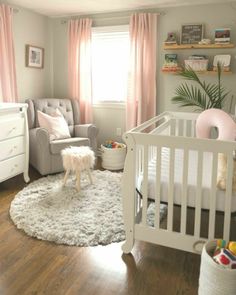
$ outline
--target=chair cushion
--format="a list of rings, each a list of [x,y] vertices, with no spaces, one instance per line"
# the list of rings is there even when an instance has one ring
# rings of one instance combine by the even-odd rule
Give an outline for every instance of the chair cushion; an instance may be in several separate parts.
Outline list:
[[[69,138],[71,137],[67,123],[64,118],[63,116],[57,108],[51,115],[46,114],[38,110],[37,113],[39,123],[40,127],[47,129],[50,135],[50,140],[60,139]]]
[[[88,138],[76,137],[72,138],[69,138],[65,139],[55,140],[50,143],[50,150],[52,154],[57,154],[61,152],[61,150],[62,150],[70,146],[89,146],[90,143]]]

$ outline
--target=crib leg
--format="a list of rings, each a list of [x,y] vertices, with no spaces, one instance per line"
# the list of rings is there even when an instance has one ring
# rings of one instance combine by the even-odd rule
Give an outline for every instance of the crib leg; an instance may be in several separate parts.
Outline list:
[[[135,234],[134,235],[135,215],[135,199],[136,195],[135,186],[135,172],[134,168],[135,152],[134,148],[130,147],[128,150],[125,161],[123,178],[122,185],[122,189],[123,211],[123,215],[125,228],[126,240],[122,247],[122,251],[126,254],[130,253],[133,247]],[[130,142],[129,141],[128,137],[126,137],[127,141],[126,143]]]
[[[122,250],[124,254],[128,254],[131,253],[134,243],[134,239],[133,237],[129,237],[127,234],[127,231],[126,233],[126,240],[124,244],[122,246]]]

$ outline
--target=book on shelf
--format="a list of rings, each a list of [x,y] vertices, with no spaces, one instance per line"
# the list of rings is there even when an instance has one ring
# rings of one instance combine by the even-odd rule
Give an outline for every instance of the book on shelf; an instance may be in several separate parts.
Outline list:
[[[178,67],[177,54],[165,54],[165,58],[164,63],[162,69],[162,71],[167,72],[175,72],[180,70],[180,69],[179,65]]]

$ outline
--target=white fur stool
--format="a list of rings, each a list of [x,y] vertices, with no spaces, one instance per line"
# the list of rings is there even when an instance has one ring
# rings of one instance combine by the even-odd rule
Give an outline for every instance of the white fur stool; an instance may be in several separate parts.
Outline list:
[[[90,169],[94,167],[95,159],[94,153],[89,147],[85,146],[78,147],[74,147],[70,147],[65,149],[61,151],[62,158],[63,162],[63,166],[66,172],[64,177],[63,184],[65,185],[70,172],[71,171],[75,172],[77,180],[76,183],[77,190],[80,191],[80,184],[81,172],[85,170],[88,174],[89,179],[91,184],[93,183],[91,174]]]

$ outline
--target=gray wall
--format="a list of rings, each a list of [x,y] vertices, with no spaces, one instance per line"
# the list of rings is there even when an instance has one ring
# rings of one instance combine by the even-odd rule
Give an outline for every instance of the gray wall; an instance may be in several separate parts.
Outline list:
[[[217,28],[231,28],[232,32],[232,42],[236,43],[236,11],[229,5],[202,5],[200,6],[193,6],[189,7],[173,8],[165,10],[167,14],[160,18],[159,27],[159,34],[158,38],[159,42],[158,51],[158,55],[159,63],[158,61],[157,82],[157,112],[159,113],[165,110],[180,110],[177,106],[172,104],[171,99],[175,91],[176,87],[181,81],[180,77],[161,73],[161,67],[166,53],[177,53],[181,62],[192,54],[204,54],[209,56],[212,63],[214,55],[221,54],[231,54],[232,61],[231,64],[233,75],[223,75],[223,83],[228,90],[232,90],[232,94],[236,94],[235,80],[236,82],[236,60],[235,62],[236,49],[202,49],[188,50],[166,51],[162,50],[162,44],[166,37],[168,32],[175,31],[180,33],[181,24],[192,23],[203,23],[205,27],[205,37],[208,38],[214,39],[214,30]],[[213,76],[201,75],[201,78],[207,81],[212,82],[216,81],[217,77]]]
[[[15,50],[17,85],[18,89],[19,101],[24,101],[28,98],[51,96],[52,94],[52,81],[51,77],[52,71],[50,60],[51,48],[51,33],[49,19],[44,16],[23,8],[19,7],[19,11],[13,13],[13,30]],[[26,44],[42,47],[45,49],[45,65],[43,69],[39,69],[29,68],[25,66],[25,48]]]
[[[19,12],[14,14],[14,22],[13,27],[14,31],[17,77],[20,101],[24,101],[28,97],[68,97],[68,72],[67,51],[67,23],[62,24],[63,18],[49,18],[22,8],[20,8]],[[178,106],[171,103],[171,98],[174,94],[175,90],[181,79],[174,75],[164,74],[160,71],[164,60],[165,53],[177,53],[181,62],[191,54],[207,54],[212,61],[214,55],[219,54],[231,54],[233,75],[224,75],[223,82],[226,88],[236,95],[236,89],[235,85],[236,77],[236,49],[229,49],[221,50],[217,49],[197,50],[163,51],[162,46],[168,32],[174,31],[180,32],[181,24],[192,23],[203,23],[205,26],[205,37],[209,38],[213,38],[215,28],[224,27],[228,27],[232,29],[232,42],[236,43],[236,10],[226,4],[209,5],[189,6],[161,9],[167,14],[159,17],[158,27],[157,68],[157,114],[167,110],[180,110]],[[94,107],[94,120],[96,125],[100,128],[99,143],[109,138],[120,140],[121,138],[116,135],[116,129],[121,128],[123,133],[125,130],[125,109],[121,106],[117,107],[111,106],[106,106]],[[43,47],[45,48],[45,66],[43,70],[29,68],[25,67],[25,44],[30,44]],[[103,14],[91,15],[94,26],[129,24],[129,12],[121,13]],[[202,79],[212,82],[216,80],[216,76],[210,76],[202,75]]]
[[[20,8],[18,13],[14,13],[13,20],[13,28],[15,48],[16,64],[17,81],[19,100],[23,101],[28,98],[38,98],[52,95],[51,94],[51,88],[50,65],[50,28],[47,17],[43,16],[22,8]],[[43,47],[45,51],[44,62],[44,68],[42,69],[30,68],[25,66],[25,44],[35,45],[36,46]]]
[[[157,53],[157,114],[167,110],[175,110],[188,111],[188,109],[181,109],[176,105],[171,102],[171,98],[174,94],[176,87],[180,84],[181,80],[178,76],[162,73],[161,69],[164,59],[165,53],[177,53],[181,63],[191,54],[205,54],[209,56],[211,61],[216,54],[232,54],[232,65],[233,75],[224,75],[223,82],[226,88],[232,91],[232,95],[236,93],[235,80],[236,82],[236,63],[235,61],[236,49],[227,49],[223,50],[219,49],[197,50],[164,51],[162,47],[163,43],[167,36],[168,32],[176,31],[178,34],[181,28],[181,24],[192,23],[203,23],[205,27],[205,38],[214,38],[214,29],[218,28],[227,27],[232,28],[232,42],[236,42],[235,33],[236,35],[236,11],[230,5],[224,4],[222,5],[210,5],[188,6],[162,9],[166,14],[163,16],[159,16],[158,27],[158,34],[157,38],[158,42]],[[67,60],[67,23],[62,24],[64,18],[52,19],[53,42],[54,72],[54,97],[64,97],[68,96],[68,79],[67,71],[68,67]],[[100,127],[99,144],[108,138],[113,138],[119,140],[120,138],[116,136],[116,128],[121,128],[125,132],[125,112],[124,108],[94,107],[94,114],[95,124]],[[127,24],[129,21],[129,13],[122,13],[91,15],[94,26],[113,25]],[[216,76],[201,75],[202,79],[213,82],[216,81]],[[155,13],[155,10],[150,11]]]

